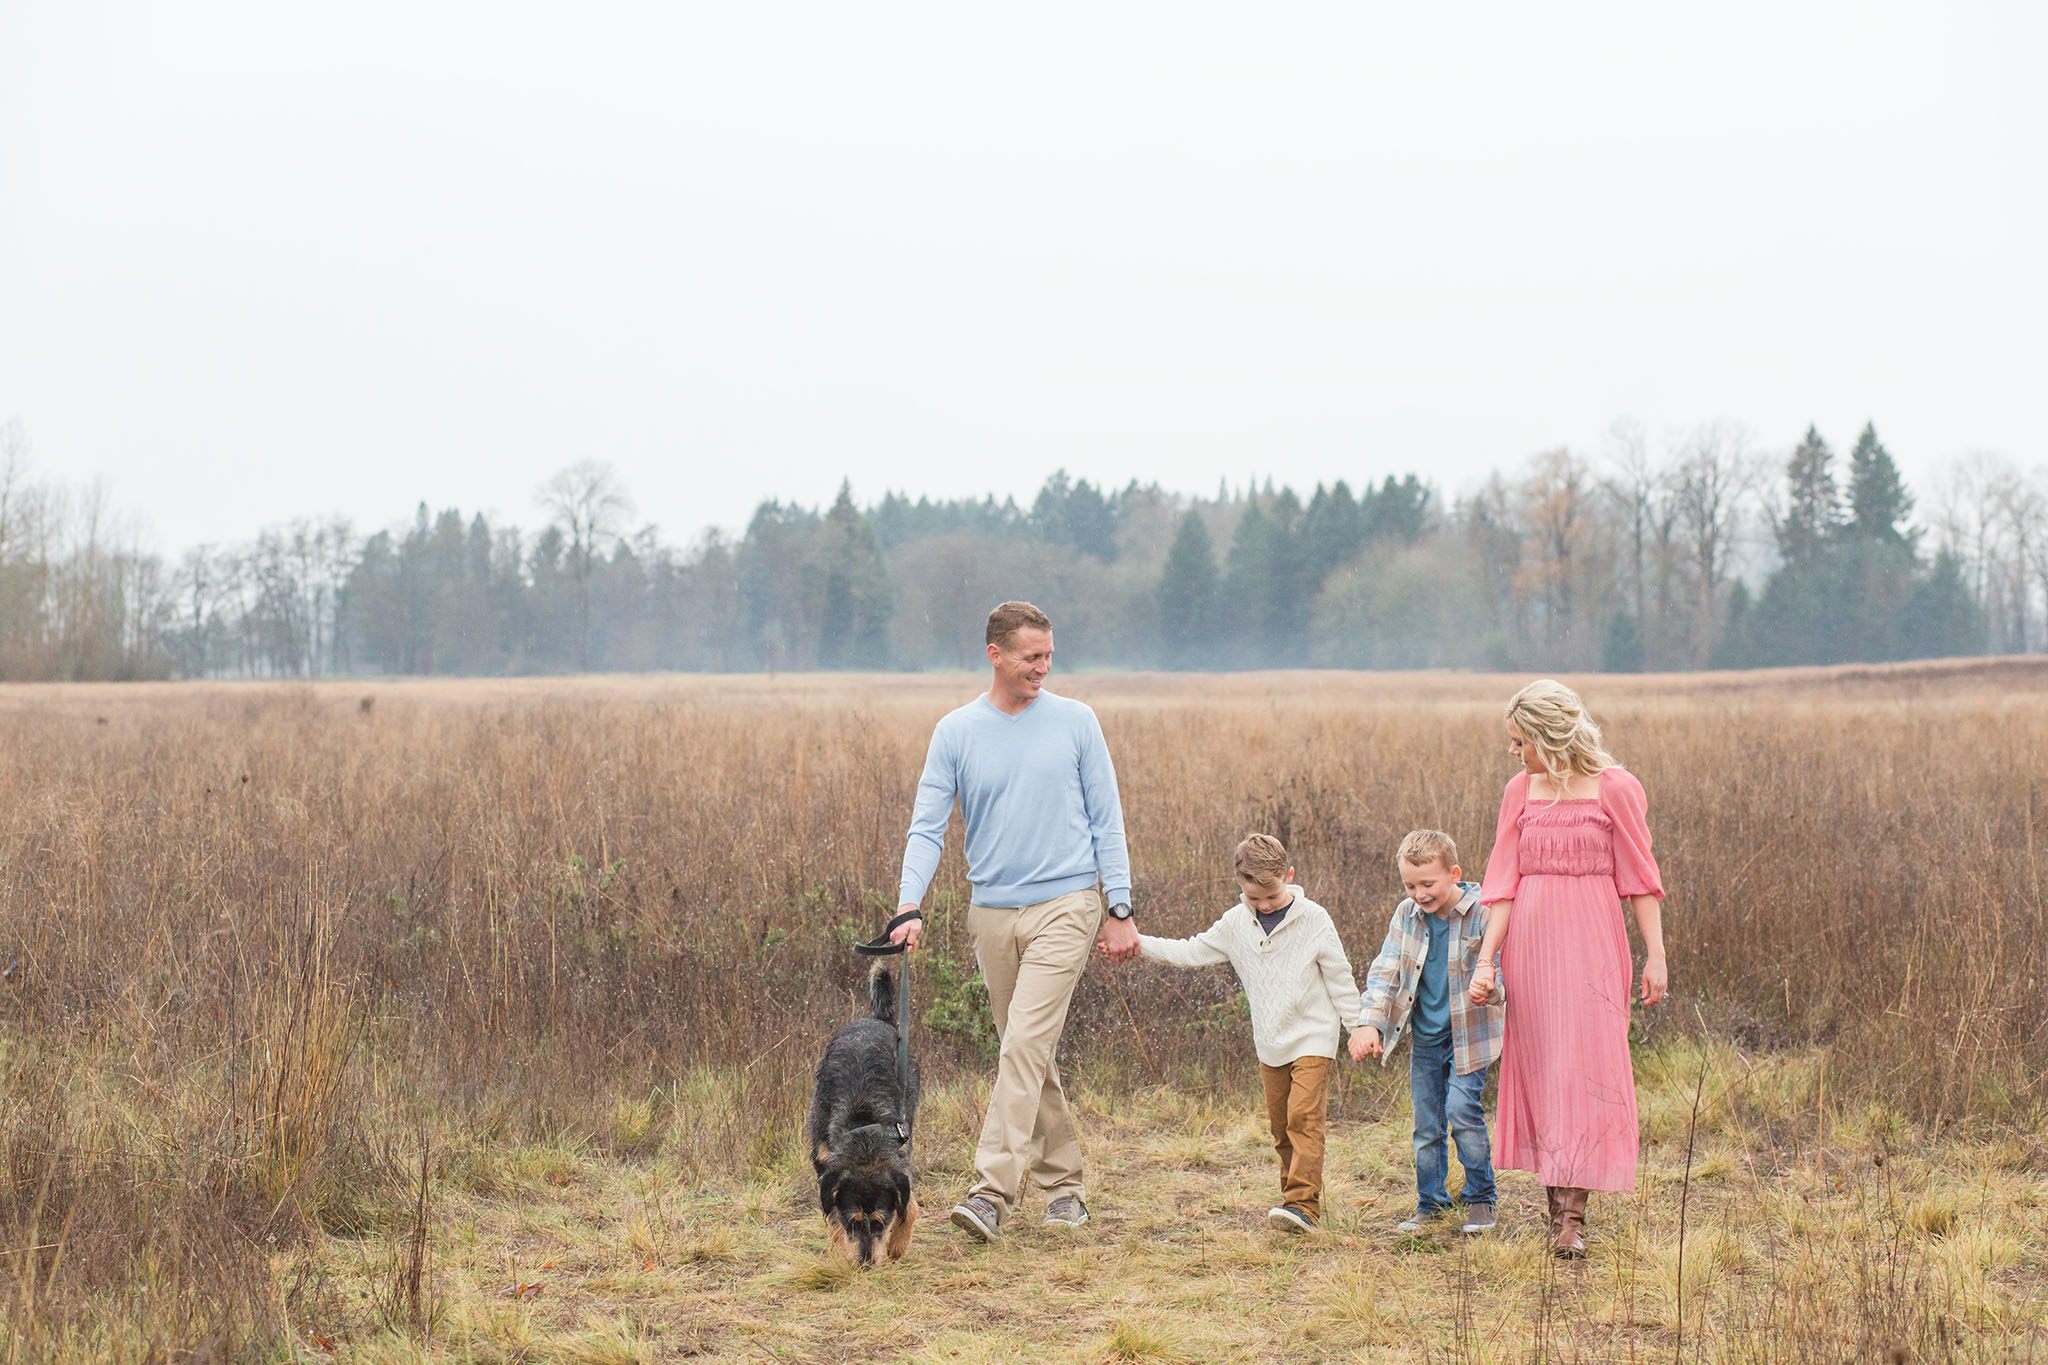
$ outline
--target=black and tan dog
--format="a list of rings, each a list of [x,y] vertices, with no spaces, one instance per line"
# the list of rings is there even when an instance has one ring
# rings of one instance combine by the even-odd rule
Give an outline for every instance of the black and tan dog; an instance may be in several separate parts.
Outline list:
[[[810,1141],[819,1185],[819,1197],[833,1251],[865,1265],[874,1263],[882,1250],[893,1260],[904,1255],[920,1211],[911,1187],[910,1139],[918,1100],[918,1078],[914,1060],[905,1076],[900,1076],[896,1019],[896,979],[878,962],[869,975],[871,1017],[851,1021],[830,1040],[819,1066],[809,1118]]]

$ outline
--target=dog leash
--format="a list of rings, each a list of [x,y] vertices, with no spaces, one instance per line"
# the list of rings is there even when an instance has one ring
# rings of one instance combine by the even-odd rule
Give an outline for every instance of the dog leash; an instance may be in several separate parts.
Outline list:
[[[898,1034],[897,1061],[899,1093],[906,1108],[910,1094],[910,1055],[909,1032],[910,1004],[910,959],[904,943],[890,941],[890,935],[903,924],[924,918],[920,910],[911,910],[900,913],[891,919],[877,938],[853,945],[857,954],[870,957],[903,956],[896,1001],[897,1017],[895,1024]],[[908,1154],[912,1142],[909,1123],[900,1118],[896,1125],[899,1138]]]

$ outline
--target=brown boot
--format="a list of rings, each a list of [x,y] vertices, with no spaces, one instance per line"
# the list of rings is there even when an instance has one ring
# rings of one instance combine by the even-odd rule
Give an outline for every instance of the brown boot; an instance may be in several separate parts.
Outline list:
[[[1551,1192],[1557,1213],[1554,1220],[1553,1253],[1561,1258],[1578,1259],[1585,1257],[1583,1230],[1588,1191],[1582,1188],[1560,1187]]]
[[[1560,1192],[1559,1188],[1546,1186],[1545,1190],[1548,1206],[1548,1236],[1554,1240],[1558,1233],[1561,1215]]]

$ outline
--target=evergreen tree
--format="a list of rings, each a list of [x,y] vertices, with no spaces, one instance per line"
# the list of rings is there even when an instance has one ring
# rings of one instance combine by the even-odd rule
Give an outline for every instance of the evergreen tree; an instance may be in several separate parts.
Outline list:
[[[1084,478],[1076,483],[1067,499],[1064,511],[1064,541],[1079,552],[1087,554],[1104,563],[1116,558],[1115,536],[1117,521],[1114,503]]]
[[[1912,598],[1916,568],[1915,535],[1905,524],[1912,505],[1896,466],[1870,424],[1866,423],[1851,454],[1848,497],[1849,515],[1837,538],[1835,583],[1814,607],[1837,618],[1839,650],[1825,662],[1886,660],[1903,657],[1905,617]]]
[[[1754,607],[1744,598],[1744,620],[1739,627],[1731,610],[1725,637],[1712,662],[1719,667],[1832,663],[1843,655],[1845,634],[1852,633],[1842,603],[1841,496],[1833,471],[1833,453],[1812,424],[1786,464],[1786,511],[1774,528],[1782,563],[1771,575]]]
[[[1307,625],[1318,583],[1312,572],[1303,505],[1291,487],[1283,486],[1268,508],[1268,535],[1271,547],[1269,584],[1263,612],[1264,667],[1299,667],[1306,647]]]
[[[459,511],[450,507],[436,516],[422,554],[423,590],[428,607],[426,623],[435,672],[471,672],[465,649],[474,620],[466,581],[468,560],[465,527]]]
[[[1105,563],[1114,559],[1116,555],[1115,535],[1117,527],[1115,501],[1085,479],[1075,482],[1062,467],[1049,476],[1035,498],[1028,522],[1042,540],[1069,547]]]
[[[498,632],[496,644],[500,670],[506,673],[527,673],[535,670],[530,645],[533,627],[532,601],[525,573],[525,549],[522,534],[517,528],[506,527],[493,530],[488,574],[490,603]]]
[[[400,615],[401,647],[400,662],[402,671],[411,674],[430,674],[435,671],[434,636],[434,604],[435,590],[429,561],[432,533],[427,504],[422,501],[417,505],[414,526],[399,547],[397,585]]]
[[[1772,574],[1754,611],[1750,642],[1754,665],[1768,666],[1880,661],[1905,657],[1904,618],[1914,591],[1915,567],[1910,549],[1902,544],[1859,537],[1845,530],[1817,561],[1807,566],[1784,565]]]
[[[761,503],[750,522],[739,551],[739,583],[747,635],[759,664],[771,671],[816,667],[820,623],[824,610],[824,576],[815,564],[817,513],[801,507],[773,501]]]
[[[1617,609],[1610,620],[1603,646],[1601,669],[1609,673],[1634,673],[1643,671],[1643,647],[1633,617],[1625,610]]]
[[[528,570],[528,627],[525,640],[526,657],[537,672],[563,672],[574,666],[578,647],[576,626],[577,596],[574,577],[568,567],[568,542],[560,526],[551,524],[543,529],[533,542]]]
[[[1256,665],[1263,655],[1265,615],[1271,601],[1274,576],[1274,558],[1271,525],[1258,500],[1249,501],[1237,525],[1229,555],[1219,616],[1226,635],[1217,653],[1232,666]]]
[[[1805,566],[1782,565],[1771,574],[1753,607],[1747,606],[1745,624],[1731,652],[1742,656],[1738,662],[1725,650],[1716,666],[1773,666],[1829,663],[1841,658],[1841,603],[1835,598],[1839,590],[1836,549],[1830,545],[1816,562]]]
[[[1896,465],[1878,439],[1873,424],[1866,424],[1851,454],[1848,528],[1853,535],[1909,547],[1911,539],[1905,523],[1913,505]]]
[[[1747,585],[1738,579],[1730,591],[1724,626],[1709,661],[1709,667],[1722,669],[1750,667],[1756,662],[1756,635],[1759,618],[1759,611],[1752,607],[1751,598]]]
[[[1303,527],[1308,575],[1314,587],[1319,588],[1331,571],[1353,559],[1363,542],[1364,526],[1361,508],[1345,481],[1340,480],[1327,491],[1319,484],[1307,507]]]
[[[440,571],[445,575],[439,650],[443,669],[471,676],[503,671],[499,624],[489,592],[490,576],[491,529],[482,514],[475,514],[465,528],[454,510],[444,513],[444,526],[437,526],[437,540],[445,533],[448,543]]]
[[[890,491],[886,493],[882,501],[871,509],[869,516],[882,546],[886,551],[911,538],[914,533],[919,507],[912,504],[907,496]],[[921,500],[919,506],[928,509],[930,504]]]
[[[1815,605],[1819,611],[1838,614],[1840,650],[1825,662],[1858,662],[1891,660],[1904,657],[1904,624],[1914,585],[1915,565],[1911,550],[1902,540],[1860,535],[1851,533],[1835,553],[1838,576],[1834,591]]]
[[[1369,490],[1362,502],[1363,535],[1367,539],[1396,538],[1411,544],[1418,540],[1427,524],[1430,493],[1428,486],[1411,473],[1398,480],[1389,474],[1377,490]]]
[[[1063,467],[1048,476],[1035,498],[1029,517],[1031,527],[1041,539],[1055,543],[1070,543],[1068,505],[1073,491],[1072,480]]]
[[[1788,510],[1776,529],[1780,553],[1788,565],[1806,566],[1819,558],[1841,521],[1840,496],[1832,471],[1833,454],[1814,426],[1810,427],[1787,463]]]
[[[349,636],[357,659],[377,672],[404,673],[403,617],[396,596],[398,563],[390,530],[380,530],[366,539],[349,574],[345,590]]]
[[[844,481],[820,531],[823,539],[820,558],[825,567],[824,597],[818,636],[818,662],[825,668],[858,667],[873,669],[887,667],[888,623],[893,613],[893,601],[879,538],[871,522],[854,506],[848,481]]]
[[[1812,426],[1787,463],[1788,508],[1776,531],[1783,562],[1768,582],[1748,633],[1753,662],[1761,664],[1824,664],[1895,659],[1911,649],[1907,619],[1916,593],[1913,536],[1904,523],[1912,504],[1893,461],[1867,423],[1851,454],[1845,519],[1826,446]]]
[[[1192,509],[1183,514],[1168,554],[1156,595],[1164,666],[1176,669],[1207,667],[1218,634],[1215,614],[1219,578],[1210,535],[1201,516]]]
[[[1987,643],[1982,612],[1972,599],[1961,561],[1945,548],[1937,554],[1926,576],[1914,584],[1903,631],[1903,657],[1950,657],[1983,653]]]

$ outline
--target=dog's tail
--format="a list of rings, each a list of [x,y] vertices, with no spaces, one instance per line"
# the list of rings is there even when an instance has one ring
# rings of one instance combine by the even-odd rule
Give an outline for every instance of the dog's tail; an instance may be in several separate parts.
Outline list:
[[[892,1025],[897,1022],[897,985],[895,977],[888,971],[884,963],[878,961],[871,970],[868,986],[872,1017]]]

